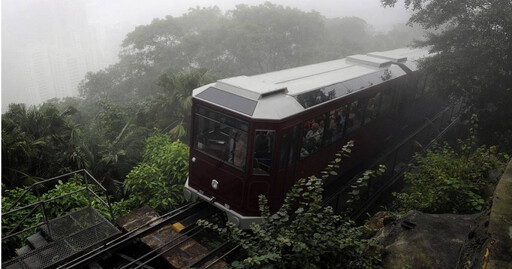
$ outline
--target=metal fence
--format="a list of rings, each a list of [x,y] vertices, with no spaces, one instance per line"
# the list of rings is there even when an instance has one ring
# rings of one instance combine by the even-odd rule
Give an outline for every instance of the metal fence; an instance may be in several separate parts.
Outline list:
[[[2,219],[10,215],[21,211],[28,212],[19,222],[16,226],[4,235],[2,235],[2,242],[13,237],[40,227],[44,227],[45,231],[51,239],[53,234],[52,228],[49,224],[49,218],[47,210],[47,203],[55,201],[78,193],[85,192],[89,205],[92,206],[93,196],[101,203],[107,206],[112,222],[114,218],[109,196],[106,188],[101,185],[86,169],[79,170],[41,181],[33,184],[27,189],[23,193],[2,215]],[[41,200],[42,192],[46,185],[51,184],[60,180],[67,179],[81,174],[84,187],[62,195],[45,200]],[[43,221],[30,227],[20,230],[25,220],[34,215],[38,210],[39,208],[43,216]],[[29,193],[35,194],[38,200],[37,202],[27,205],[16,207]],[[94,190],[95,188],[105,194],[106,201]],[[96,186],[94,188],[90,185]]]

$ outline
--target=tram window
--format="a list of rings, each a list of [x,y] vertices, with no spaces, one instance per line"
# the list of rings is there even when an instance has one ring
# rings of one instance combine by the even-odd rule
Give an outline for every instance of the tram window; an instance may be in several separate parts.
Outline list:
[[[219,160],[225,162],[243,170],[245,169],[247,152],[247,142],[248,138],[247,133],[248,126],[247,122],[229,116],[222,113],[218,112],[199,106],[194,115],[193,148]]]
[[[318,151],[322,146],[326,119],[326,115],[321,115],[305,122],[304,127],[302,146],[300,155],[302,159],[303,158],[308,156],[313,153]]]
[[[376,94],[372,97],[368,99],[367,107],[366,108],[365,115],[364,124],[366,124],[374,120],[378,117],[378,109],[380,104],[381,94],[379,91],[377,94]]]
[[[390,114],[392,106],[393,101],[394,91],[384,91],[383,94],[380,108],[379,113],[381,115],[386,115]]]
[[[427,76],[426,74],[424,82],[424,94],[432,92],[433,88],[430,86],[433,84],[431,80],[431,76]]]
[[[295,148],[296,143],[297,135],[296,136],[298,126],[289,129],[282,133],[280,139],[280,150],[279,165],[279,169],[285,168],[293,163],[296,157]]]
[[[254,143],[253,164],[253,174],[258,175],[270,175],[271,171],[273,150],[274,146],[275,135],[275,131],[271,130],[256,130],[255,133]]]
[[[328,124],[326,129],[325,140],[328,145],[335,142],[342,138],[343,134],[343,131],[345,123],[345,118],[347,111],[348,105],[342,105],[341,107],[330,111],[329,116]]]
[[[353,132],[358,128],[361,127],[364,110],[364,104],[363,102],[358,100],[358,101],[351,102],[350,107],[346,121],[346,134],[349,134]]]
[[[425,85],[427,78],[425,74],[420,74],[418,77],[418,81],[416,91],[415,98],[419,98],[424,94],[426,89],[425,90]]]

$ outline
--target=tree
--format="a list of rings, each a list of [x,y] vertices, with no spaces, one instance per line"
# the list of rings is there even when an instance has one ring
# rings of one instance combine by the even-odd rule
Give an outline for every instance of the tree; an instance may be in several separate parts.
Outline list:
[[[226,25],[231,31],[225,42],[225,46],[233,57],[236,65],[243,74],[251,74],[262,73],[312,63],[319,60],[319,55],[321,55],[320,46],[323,42],[324,32],[323,18],[318,12],[305,12],[287,7],[279,6],[267,2],[258,6],[238,5],[236,9],[229,12],[230,22]]]
[[[80,89],[81,95],[87,99],[97,99],[106,98],[113,101],[126,103],[130,101],[139,100],[159,92],[157,82],[160,75],[167,71],[175,73],[192,68],[220,69],[225,70],[229,66],[222,64],[230,61],[222,45],[225,34],[228,30],[223,23],[225,19],[217,7],[192,9],[187,13],[180,17],[167,16],[163,19],[154,19],[151,24],[139,26],[133,31],[127,35],[122,44],[122,49],[119,56],[121,61],[107,69],[94,73],[89,73],[81,84]]]
[[[422,40],[425,38],[426,32],[421,26],[417,25],[395,24],[389,32],[385,33],[378,33],[373,37],[376,42],[372,42],[373,46],[372,50],[388,50],[408,46],[414,45],[414,40]]]
[[[423,67],[431,77],[431,81],[438,89],[447,93],[456,93],[468,98],[479,110],[479,117],[482,123],[480,136],[484,141],[496,143],[496,138],[504,138],[499,142],[503,146],[508,145],[508,150],[512,150],[512,120],[512,112],[510,108],[512,104],[512,63],[511,59],[512,55],[512,6],[509,0],[456,0],[452,1],[436,0],[427,1],[417,0],[406,0],[404,4],[414,12],[409,21],[412,24],[419,24],[430,31],[426,39],[417,45],[428,46],[433,55],[423,62]],[[393,6],[398,0],[382,0],[383,6]]]
[[[11,104],[8,111],[2,117],[2,183],[8,184],[9,187],[29,185],[40,179],[47,178],[73,170],[84,165],[83,161],[75,158],[76,148],[74,144],[77,137],[76,127],[68,117],[77,112],[72,106],[62,112],[53,103],[46,103],[38,107],[33,106],[28,108],[23,104]]]
[[[326,20],[326,37],[328,41],[327,44],[330,46],[329,50],[337,54],[337,59],[348,55],[362,53],[373,47],[374,42],[372,42],[373,36],[370,30],[370,26],[363,19],[356,17],[345,17],[343,18],[335,18]]]
[[[140,103],[135,119],[135,123],[140,126],[143,126],[149,129],[156,128],[165,132],[169,132],[173,139],[179,139],[186,143],[189,126],[192,102],[192,91],[197,88],[213,81],[216,76],[206,69],[189,69],[189,70],[176,73],[168,72],[161,75],[158,80],[159,91],[146,99]]]
[[[82,155],[86,163],[85,168],[89,170],[114,195],[118,198],[122,196],[122,181],[130,171],[142,158],[141,154],[143,150],[144,140],[149,133],[147,129],[134,124],[135,113],[123,105],[118,104],[108,101],[98,101],[100,109],[96,114],[95,118],[86,126],[82,126],[81,140],[79,142],[79,147]]]

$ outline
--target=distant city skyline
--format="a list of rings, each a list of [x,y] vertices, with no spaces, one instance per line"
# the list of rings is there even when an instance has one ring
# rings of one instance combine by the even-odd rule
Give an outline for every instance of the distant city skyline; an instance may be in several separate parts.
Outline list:
[[[95,72],[117,62],[117,56],[122,41],[127,33],[131,32],[136,26],[150,23],[155,18],[162,18],[168,15],[179,16],[196,6],[218,6],[224,11],[235,8],[238,3],[257,5],[266,2],[259,0],[236,1],[232,0],[193,0],[189,2],[153,0],[144,2],[132,0],[75,0],[71,1],[59,0],[2,0],[2,113],[6,111],[9,103],[25,103],[29,105],[36,105],[52,98],[62,98],[68,96],[77,96],[79,82],[83,80],[87,72]],[[380,0],[342,1],[321,0],[295,2],[283,0],[271,1],[276,4],[294,7],[306,11],[315,10],[327,17],[336,17],[355,16],[363,18],[377,30],[389,30],[394,24],[406,22],[408,15],[404,9],[385,9],[380,6]]]
[[[2,112],[6,111],[9,103],[25,103],[29,105],[36,105],[52,98],[61,98],[69,96],[77,96],[78,92],[77,87],[87,72],[94,72],[113,64],[117,59],[118,48],[124,34],[112,34],[112,31],[105,26],[90,25],[85,1],[38,0],[29,6],[19,6],[17,15],[24,13],[26,17],[17,19],[17,24],[12,25],[9,19],[15,15],[10,13],[6,14],[4,5],[2,14],[2,40]]]

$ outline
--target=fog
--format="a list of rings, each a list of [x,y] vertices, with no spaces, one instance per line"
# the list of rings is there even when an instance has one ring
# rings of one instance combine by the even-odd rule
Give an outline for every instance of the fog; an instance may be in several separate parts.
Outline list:
[[[244,1],[224,0],[209,1],[205,0],[178,1],[168,0],[74,0],[70,1],[60,0],[2,0],[2,112],[6,111],[9,103],[39,104],[48,99],[56,97],[77,96],[77,84],[83,79],[86,72],[98,71],[116,62],[121,42],[127,33],[133,30],[137,25],[148,24],[155,18],[162,18],[168,15],[179,16],[192,7],[201,6],[218,6],[223,12],[232,9],[238,4],[257,5],[266,2],[261,0],[248,0]],[[327,18],[355,16],[362,18],[377,31],[386,31],[396,24],[406,22],[410,14],[401,6],[384,9],[378,0],[328,0],[300,1],[280,0],[271,2],[275,4],[293,7],[306,11],[315,10]]]

